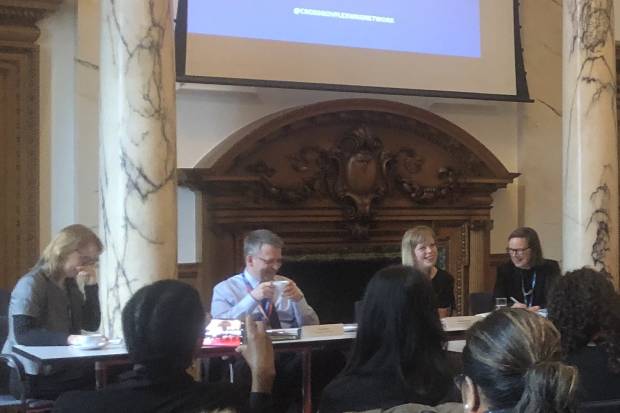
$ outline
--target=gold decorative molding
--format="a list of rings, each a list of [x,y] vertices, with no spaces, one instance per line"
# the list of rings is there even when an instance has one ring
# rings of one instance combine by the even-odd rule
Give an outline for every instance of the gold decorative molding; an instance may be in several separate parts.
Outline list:
[[[36,23],[47,15],[55,11],[61,4],[63,0],[0,0],[0,40],[9,41],[32,43],[39,37],[40,31],[36,25]]]
[[[0,288],[11,290],[17,279],[35,263],[39,251],[39,48],[35,42],[40,32],[36,25],[40,19],[57,9],[63,0],[0,0],[0,149],[0,235]]]

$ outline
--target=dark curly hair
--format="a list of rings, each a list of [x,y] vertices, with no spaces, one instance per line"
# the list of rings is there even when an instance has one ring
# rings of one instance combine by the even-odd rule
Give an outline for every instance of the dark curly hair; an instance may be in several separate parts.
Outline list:
[[[562,351],[565,357],[585,346],[595,338],[605,350],[608,356],[608,367],[610,371],[616,373],[620,372],[620,297],[615,291],[609,276],[595,270],[585,267],[574,271],[569,272],[564,276],[559,278],[551,292],[548,307],[549,318],[556,326],[561,334],[561,341]]]

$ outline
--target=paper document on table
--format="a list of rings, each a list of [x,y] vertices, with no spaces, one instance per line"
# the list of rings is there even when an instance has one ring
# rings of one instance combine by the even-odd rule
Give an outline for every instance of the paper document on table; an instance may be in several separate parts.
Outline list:
[[[474,323],[480,320],[480,318],[475,316],[459,316],[455,317],[448,317],[441,319],[444,330],[448,332],[461,331],[465,331],[471,327]]]
[[[302,338],[328,337],[335,336],[340,336],[344,335],[344,326],[341,322],[340,324],[326,324],[318,325],[302,326]]]

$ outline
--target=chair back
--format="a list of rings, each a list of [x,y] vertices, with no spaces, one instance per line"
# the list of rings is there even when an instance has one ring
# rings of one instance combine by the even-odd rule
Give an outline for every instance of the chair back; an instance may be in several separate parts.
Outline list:
[[[488,312],[492,311],[494,307],[493,298],[493,294],[489,292],[476,292],[469,295],[469,314],[472,315]]]

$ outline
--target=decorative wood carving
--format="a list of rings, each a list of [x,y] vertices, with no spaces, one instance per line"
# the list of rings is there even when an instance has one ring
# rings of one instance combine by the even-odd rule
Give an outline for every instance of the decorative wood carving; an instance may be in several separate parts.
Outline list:
[[[446,120],[426,111],[396,102],[368,99],[355,99],[327,102],[291,109],[255,122],[229,138],[236,143],[216,160],[205,157],[196,168],[179,170],[180,184],[204,193],[206,221],[203,238],[212,240],[212,244],[206,245],[203,256],[208,257],[210,251],[240,251],[244,232],[264,226],[280,234],[286,241],[285,256],[325,256],[325,252],[369,256],[384,247],[391,251],[399,251],[400,240],[405,230],[414,225],[424,223],[433,226],[447,251],[445,266],[456,278],[457,308],[464,314],[469,278],[469,230],[473,226],[489,238],[492,192],[507,185],[517,175],[507,171],[495,156],[469,134]],[[210,279],[203,285],[210,285],[240,269],[243,258],[234,256],[233,262],[216,259],[204,264],[204,272]]]
[[[19,276],[35,263],[39,249],[39,103],[39,51],[35,42],[39,34],[39,29],[35,26],[36,22],[60,4],[61,0],[0,0],[0,148],[0,164],[3,170],[0,179],[0,288],[11,290]]]

